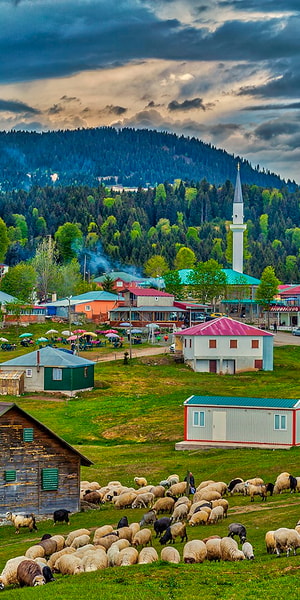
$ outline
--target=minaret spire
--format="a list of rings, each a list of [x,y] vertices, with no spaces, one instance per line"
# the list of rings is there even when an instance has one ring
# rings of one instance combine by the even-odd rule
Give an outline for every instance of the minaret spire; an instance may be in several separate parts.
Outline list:
[[[238,162],[237,169],[237,173],[234,197],[233,204],[233,223],[229,226],[233,234],[233,253],[232,266],[233,270],[238,272],[243,273],[243,237],[246,226],[244,223],[243,204],[243,200],[240,176],[240,165]]]

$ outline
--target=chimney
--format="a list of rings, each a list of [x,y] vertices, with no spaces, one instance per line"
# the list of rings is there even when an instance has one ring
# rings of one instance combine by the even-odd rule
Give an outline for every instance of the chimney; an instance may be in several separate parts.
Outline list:
[[[51,297],[51,301],[54,302],[58,301],[57,300],[57,293],[52,293]]]
[[[41,371],[40,370],[40,352],[41,351],[37,350],[37,372]]]

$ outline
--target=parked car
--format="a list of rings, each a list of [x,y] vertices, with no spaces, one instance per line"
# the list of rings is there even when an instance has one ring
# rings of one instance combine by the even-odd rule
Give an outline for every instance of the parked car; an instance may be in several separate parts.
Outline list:
[[[292,330],[292,334],[296,336],[300,336],[300,327],[298,327]]]
[[[169,348],[170,353],[174,353],[175,351],[175,343],[172,343]]]
[[[216,312],[215,313],[211,313],[210,316],[216,318],[223,317],[221,316],[226,316],[226,313]]]

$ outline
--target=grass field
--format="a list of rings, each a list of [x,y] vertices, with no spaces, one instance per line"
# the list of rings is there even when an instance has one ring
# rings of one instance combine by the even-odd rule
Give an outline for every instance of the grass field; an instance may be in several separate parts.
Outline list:
[[[260,476],[266,481],[274,481],[279,472],[287,471],[300,476],[300,450],[216,449],[178,452],[174,451],[174,442],[183,439],[183,401],[192,394],[230,395],[299,398],[300,394],[299,378],[300,348],[291,346],[275,349],[275,371],[271,373],[248,373],[232,376],[194,373],[182,364],[176,365],[170,356],[142,358],[124,366],[122,361],[96,364],[96,386],[94,390],[80,395],[75,399],[47,399],[38,395],[26,395],[16,400],[19,405],[73,445],[94,462],[91,468],[82,468],[82,479],[97,480],[102,485],[116,478],[126,485],[133,485],[133,476],[138,475],[146,476],[149,483],[157,483],[171,473],[177,473],[182,479],[188,470],[192,470],[197,484],[206,479],[227,481],[236,476],[247,477]],[[167,565],[161,562],[154,565],[117,568],[73,577],[57,576],[57,581],[41,588],[29,589],[8,589],[3,592],[8,599],[35,598],[48,600],[55,594],[57,599],[79,600],[83,595],[102,600],[114,598],[141,600],[196,598],[203,596],[208,600],[251,600],[266,593],[274,600],[286,597],[290,600],[298,597],[300,557],[277,558],[266,553],[264,542],[265,531],[282,526],[293,527],[300,518],[300,496],[286,493],[261,502],[258,498],[251,505],[248,498],[238,497],[229,498],[230,508],[228,519],[217,525],[188,528],[189,539],[200,538],[213,534],[226,535],[229,522],[238,521],[246,524],[249,541],[253,544],[256,558],[252,562],[191,565]],[[0,569],[8,558],[21,554],[45,533],[53,531],[52,520],[39,522],[39,531],[30,535],[25,529],[17,537],[10,526],[1,527]],[[95,511],[73,515],[71,528],[85,527],[94,528],[106,523],[115,525],[122,514],[108,504]],[[125,511],[130,522],[139,520],[144,511]],[[68,525],[59,525],[54,528],[54,533],[68,533]],[[183,544],[179,542],[175,545],[181,553]],[[154,539],[154,545],[160,552],[160,545]]]

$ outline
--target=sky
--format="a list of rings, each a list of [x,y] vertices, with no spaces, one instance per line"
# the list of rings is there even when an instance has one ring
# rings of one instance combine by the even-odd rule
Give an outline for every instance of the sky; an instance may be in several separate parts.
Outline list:
[[[194,137],[249,160],[254,167],[259,166],[300,183],[299,163],[300,159],[300,0],[0,0],[0,130],[29,130],[42,131],[104,126],[146,128],[167,131]]]

